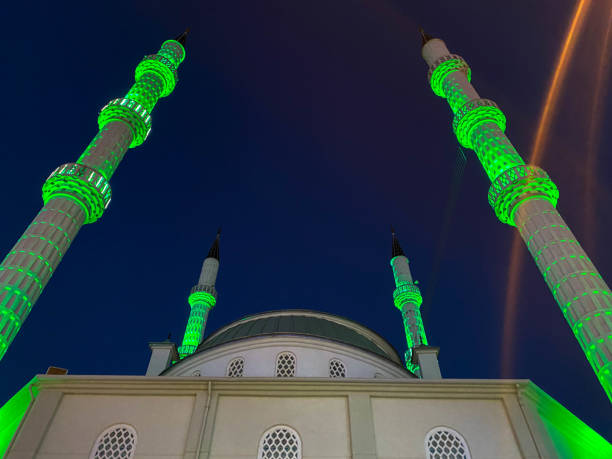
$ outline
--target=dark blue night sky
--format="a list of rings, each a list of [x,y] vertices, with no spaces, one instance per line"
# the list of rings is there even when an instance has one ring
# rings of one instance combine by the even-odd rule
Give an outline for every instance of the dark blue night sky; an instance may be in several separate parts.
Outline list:
[[[400,313],[393,307],[389,226],[394,225],[416,278],[431,300],[423,311],[430,344],[440,346],[441,373],[448,378],[500,378],[504,302],[513,229],[498,222],[487,202],[489,181],[471,150],[461,185],[455,188],[456,205],[451,220],[447,218],[457,151],[448,104],[429,90],[417,29],[420,23],[472,66],[472,82],[483,97],[495,100],[508,116],[508,136],[527,159],[550,76],[574,6],[571,0],[528,2],[374,0],[370,1],[204,1],[174,2],[14,2],[2,8],[3,56],[3,109],[1,113],[0,255],[6,254],[41,207],[41,184],[57,165],[75,161],[97,131],[96,113],[110,99],[124,95],[133,82],[133,72],[142,55],[156,52],[163,41],[191,26],[186,59],[179,70],[180,81],[172,95],[160,101],[153,113],[153,131],[143,146],[130,150],[112,180],[113,200],[101,221],[82,229],[0,366],[0,404],[49,364],[68,368],[71,374],[144,374],[150,356],[147,342],[181,338],[188,314],[187,298],[218,226],[223,225],[217,306],[211,312],[206,334],[245,315],[278,308],[310,308],[349,317],[385,336],[402,355],[405,345]],[[585,170],[585,141],[593,98],[594,76],[601,47],[600,16],[604,2],[596,2],[586,33],[579,44],[542,165],[561,189],[559,208],[604,277],[612,282],[612,255],[607,238],[612,230],[612,133],[604,128],[595,169]],[[513,377],[530,379],[607,438],[611,440],[610,405],[531,258],[524,257],[513,356]],[[590,226],[585,218],[585,177],[597,177],[596,221]],[[604,100],[604,127],[612,124],[612,98]]]

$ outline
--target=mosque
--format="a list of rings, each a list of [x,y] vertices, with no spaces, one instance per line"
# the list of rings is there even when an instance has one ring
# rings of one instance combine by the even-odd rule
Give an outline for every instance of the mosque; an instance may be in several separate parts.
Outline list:
[[[256,313],[229,324],[203,338],[207,320],[217,301],[216,281],[220,270],[220,231],[203,262],[201,273],[189,296],[190,313],[181,346],[169,341],[150,343],[151,355],[145,376],[72,375],[56,368],[34,378],[0,409],[0,453],[10,459],[35,458],[151,458],[264,459],[519,458],[612,457],[610,444],[529,380],[445,379],[438,363],[438,348],[428,343],[420,312],[422,297],[396,233],[391,232],[390,271],[396,284],[391,296],[403,319],[407,350],[402,356],[381,336],[353,320],[326,312],[292,309]],[[128,148],[144,143],[150,128],[150,113],[158,99],[173,92],[177,69],[185,56],[185,35],[165,42],[157,54],[146,56],[136,70],[136,83],[124,98],[112,100],[99,114],[100,131],[77,162],[56,168],[43,187],[44,207],[0,267],[0,346],[3,356],[82,224],[96,222],[110,201],[109,180]],[[452,103],[459,105],[460,97],[476,98],[456,83],[469,80],[469,70],[458,56],[450,54],[442,41],[423,35],[423,54],[429,64],[432,87],[443,94],[459,91]],[[531,189],[514,187],[511,198],[503,194],[511,179],[494,189],[493,203],[497,216],[528,219],[529,210],[522,210],[525,202],[546,202],[540,206],[550,206],[557,188],[548,184],[544,171],[531,169]],[[470,118],[471,127],[458,122],[457,131],[471,147],[477,148],[479,128],[490,138],[498,134],[500,119],[493,104],[482,102],[459,114]],[[510,163],[494,161],[496,152],[488,150],[489,164],[507,169],[493,173],[494,178],[512,168],[519,179],[520,160],[510,155]],[[485,113],[489,118],[479,124],[474,121]]]

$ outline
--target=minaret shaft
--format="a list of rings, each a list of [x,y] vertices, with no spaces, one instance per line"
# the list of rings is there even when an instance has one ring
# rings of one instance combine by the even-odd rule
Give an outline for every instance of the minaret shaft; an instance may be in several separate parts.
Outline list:
[[[410,271],[408,259],[403,255],[396,255],[391,259],[390,264],[393,270],[394,278],[396,287],[393,293],[394,304],[401,312],[407,344],[407,350],[405,354],[405,361],[407,369],[420,377],[420,369],[418,364],[413,363],[412,357],[414,348],[428,345],[427,340],[421,316],[420,309],[422,302],[422,298],[420,290],[414,281]],[[393,234],[394,243],[394,247],[399,248],[399,244]]]
[[[220,233],[218,232],[215,240],[208,254],[203,263],[198,283],[192,289],[188,301],[191,308],[182,344],[178,349],[179,357],[182,359],[194,353],[197,348],[202,341],[209,312],[216,305],[217,293],[215,286],[219,268],[219,239]]]
[[[526,165],[504,133],[506,118],[493,101],[481,99],[470,83],[471,70],[461,57],[451,54],[440,39],[432,39],[423,46],[423,56],[430,68],[429,73],[432,90],[439,96],[446,98],[454,114],[453,128],[461,145],[474,150],[492,183],[488,198],[498,218],[503,222],[517,227],[555,299],[609,398],[612,399],[612,294],[609,288],[555,207],[558,197],[558,189],[540,167]]]
[[[111,194],[109,180],[128,149],[141,144],[147,138],[151,122],[150,112],[159,98],[170,94],[176,83],[176,69],[184,58],[185,52],[183,46],[175,40],[167,40],[157,54],[145,57],[136,70],[136,82],[125,98],[112,100],[101,112],[98,118],[99,131],[76,163],[71,163],[58,167],[49,177],[43,186],[43,196],[44,206],[0,265],[0,359],[2,358],[83,224],[96,222],[110,202]]]

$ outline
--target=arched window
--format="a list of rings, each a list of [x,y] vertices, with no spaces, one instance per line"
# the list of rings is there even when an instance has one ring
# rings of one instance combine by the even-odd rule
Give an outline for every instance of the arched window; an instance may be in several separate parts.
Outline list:
[[[276,361],[276,377],[294,377],[296,368],[296,358],[294,354],[290,352],[283,352],[278,355]]]
[[[467,444],[462,435],[450,428],[446,427],[436,427],[427,434],[425,440],[425,447],[427,459],[471,459]]]
[[[262,435],[259,445],[258,459],[302,459],[302,450],[300,437],[295,430],[287,426],[282,425],[271,428]]]
[[[242,377],[244,369],[244,359],[241,357],[232,359],[228,365],[227,374],[228,377]]]
[[[133,458],[137,439],[137,435],[135,430],[132,426],[125,424],[116,424],[106,429],[100,434],[95,443],[90,455],[90,459],[113,459],[117,458],[124,459],[129,459]]]
[[[341,360],[337,359],[331,359],[329,363],[329,378],[346,378],[346,366]]]

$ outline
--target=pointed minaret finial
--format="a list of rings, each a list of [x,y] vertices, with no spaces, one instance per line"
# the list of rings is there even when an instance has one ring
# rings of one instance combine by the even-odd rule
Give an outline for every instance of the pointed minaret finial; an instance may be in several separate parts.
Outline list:
[[[189,26],[184,32],[175,38],[176,42],[177,41],[183,45],[183,47],[186,47],[186,39],[188,34],[190,30]]]
[[[405,255],[396,236],[395,230],[394,229],[392,225],[391,227],[392,239],[392,258],[393,258],[397,256],[405,256]]]
[[[427,33],[426,33],[422,27],[419,27],[419,31],[422,39],[422,43],[423,47],[429,40],[433,39],[433,37]]]
[[[218,260],[219,260],[219,244],[221,229],[219,226],[216,237],[208,253],[207,258],[214,258]]]

